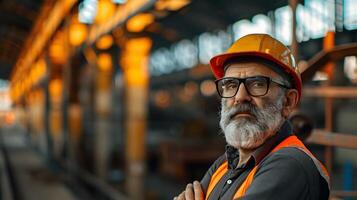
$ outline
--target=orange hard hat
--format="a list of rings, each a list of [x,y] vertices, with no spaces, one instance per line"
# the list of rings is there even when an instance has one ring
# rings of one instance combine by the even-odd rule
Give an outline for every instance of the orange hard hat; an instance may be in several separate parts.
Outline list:
[[[225,68],[226,61],[232,58],[243,57],[257,57],[265,59],[271,61],[281,68],[281,72],[282,71],[292,77],[293,84],[293,88],[297,89],[299,101],[301,97],[302,83],[301,77],[293,56],[289,48],[276,39],[267,34],[250,34],[242,37],[233,43],[231,47],[224,53],[219,55],[214,56],[210,61],[211,67],[214,74],[217,79],[222,78],[225,72],[224,66]]]

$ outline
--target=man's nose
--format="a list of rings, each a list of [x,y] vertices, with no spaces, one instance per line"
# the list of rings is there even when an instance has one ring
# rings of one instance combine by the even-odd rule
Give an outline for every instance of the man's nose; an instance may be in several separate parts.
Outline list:
[[[253,99],[252,98],[249,94],[244,84],[242,83],[241,83],[235,96],[234,97],[234,101],[236,104],[239,103],[249,102]]]

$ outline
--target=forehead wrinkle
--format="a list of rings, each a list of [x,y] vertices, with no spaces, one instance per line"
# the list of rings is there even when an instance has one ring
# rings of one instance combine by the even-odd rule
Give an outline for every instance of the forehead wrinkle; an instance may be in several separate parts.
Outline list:
[[[226,73],[224,77],[233,77],[238,78],[243,78],[247,77],[247,72],[236,72],[232,74],[230,74],[227,76],[227,75]]]
[[[257,62],[235,62],[237,63],[232,63],[227,66],[224,77],[233,77],[244,78],[252,76],[265,76],[278,79],[283,82],[283,78],[277,73],[264,64]]]

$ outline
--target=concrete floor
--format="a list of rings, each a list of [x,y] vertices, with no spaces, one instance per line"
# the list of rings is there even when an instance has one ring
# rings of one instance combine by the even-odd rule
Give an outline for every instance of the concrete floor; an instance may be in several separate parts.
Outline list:
[[[54,200],[75,200],[76,198],[72,192],[66,187],[60,177],[49,170],[43,160],[30,146],[26,144],[26,140],[25,133],[21,131],[12,129],[2,129],[2,140],[8,153],[8,155],[16,182],[18,194],[14,195],[23,200],[45,200],[49,199]],[[4,199],[13,199],[8,194]]]

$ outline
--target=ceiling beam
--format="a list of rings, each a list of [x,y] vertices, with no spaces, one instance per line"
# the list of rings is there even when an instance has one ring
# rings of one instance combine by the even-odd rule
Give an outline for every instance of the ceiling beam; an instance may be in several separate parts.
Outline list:
[[[61,24],[64,19],[71,10],[77,1],[78,0],[62,0],[60,1],[56,1],[53,5],[45,4],[40,14],[39,15],[39,19],[36,23],[35,27],[26,42],[25,47],[20,54],[19,58],[16,63],[11,76],[11,88],[22,88],[21,86],[31,67],[38,57],[42,52],[45,46]],[[16,99],[20,97],[12,97],[16,100]]]
[[[117,9],[113,17],[111,17],[107,22],[96,25],[94,23],[91,27],[89,32],[89,36],[87,41],[87,45],[91,45],[101,36],[109,32],[123,23],[128,19],[139,12],[144,10],[154,5],[154,3],[158,0],[132,0],[117,8]]]
[[[306,69],[301,74],[303,82],[305,82],[311,80],[316,72],[322,68],[329,62],[333,62],[342,59],[347,56],[353,56],[357,55],[357,43],[348,43],[350,44],[339,45],[328,51],[323,50],[318,53],[308,61],[308,65]]]

